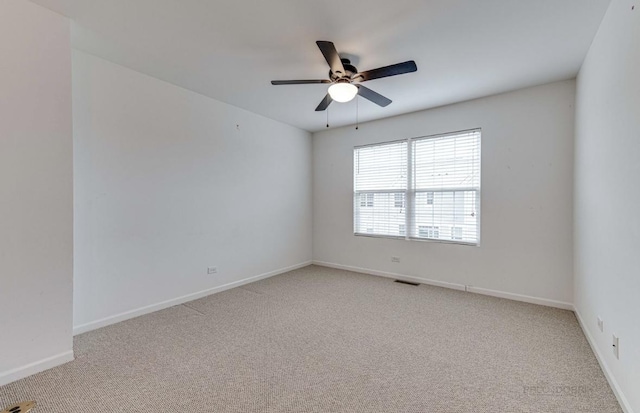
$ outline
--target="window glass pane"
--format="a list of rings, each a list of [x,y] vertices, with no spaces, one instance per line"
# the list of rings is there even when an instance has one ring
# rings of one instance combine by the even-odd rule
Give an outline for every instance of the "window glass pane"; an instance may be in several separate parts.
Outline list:
[[[420,237],[425,238],[439,239],[439,227],[435,226],[418,226],[418,233]]]
[[[477,242],[477,191],[441,191],[432,193],[434,197],[430,197],[430,192],[416,192],[414,212],[415,216],[415,232],[418,238],[431,238],[447,240],[455,240],[469,242]],[[439,228],[438,235],[429,234],[425,235],[424,228]]]
[[[356,233],[392,236],[402,236],[406,234],[405,200],[408,177],[407,165],[408,161],[407,149],[408,141],[403,141],[358,148],[354,149],[354,189],[356,196],[354,203],[354,229]],[[405,225],[404,229],[400,225]]]
[[[394,203],[396,208],[404,208],[404,202],[405,194],[403,193],[395,193],[394,196]]]
[[[427,238],[477,243],[479,239],[478,229],[479,225],[480,163],[480,131],[472,131],[420,139],[412,140],[413,188],[415,195],[413,234],[419,238]],[[423,227],[438,227],[437,237],[434,231],[419,230]]]
[[[405,190],[407,186],[407,141],[385,144],[354,149],[354,189],[358,191],[381,190]]]
[[[395,193],[367,193],[367,202],[357,202],[354,216],[356,233],[362,233],[391,236],[404,236],[406,232],[405,219],[405,209],[402,207],[397,207]]]
[[[464,134],[413,140],[414,189],[418,190],[423,189],[448,188],[478,188],[480,184],[480,132],[469,132]]]

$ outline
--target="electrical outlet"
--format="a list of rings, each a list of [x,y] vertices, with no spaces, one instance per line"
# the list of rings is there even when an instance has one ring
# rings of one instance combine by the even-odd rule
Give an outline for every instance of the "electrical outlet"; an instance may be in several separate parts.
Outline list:
[[[207,270],[207,274],[217,274],[217,267],[208,267]]]
[[[603,322],[602,318],[598,317],[597,320],[597,324],[600,331],[603,332],[604,330],[604,320]]]
[[[392,256],[391,259],[391,261],[395,263],[399,263],[400,262],[400,258],[395,256]]]
[[[619,359],[619,339],[614,333],[613,335],[613,352],[616,359]]]

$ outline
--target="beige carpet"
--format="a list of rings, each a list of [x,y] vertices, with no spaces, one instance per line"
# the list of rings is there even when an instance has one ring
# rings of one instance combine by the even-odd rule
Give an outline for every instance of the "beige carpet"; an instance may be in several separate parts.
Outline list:
[[[0,406],[26,399],[36,399],[39,405],[33,413],[170,412],[500,412],[621,412],[621,411],[572,312],[422,285],[417,287],[394,283],[393,280],[312,266],[75,337],[76,361],[0,388]]]

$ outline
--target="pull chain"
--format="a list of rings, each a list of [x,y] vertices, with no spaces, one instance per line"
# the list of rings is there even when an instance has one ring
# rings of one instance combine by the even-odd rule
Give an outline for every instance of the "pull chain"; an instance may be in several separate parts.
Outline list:
[[[356,94],[356,128],[354,129],[358,130],[359,128],[359,106],[358,101],[359,103],[358,97]]]
[[[326,127],[329,128],[329,109],[327,106],[326,112],[327,118],[327,122]]]

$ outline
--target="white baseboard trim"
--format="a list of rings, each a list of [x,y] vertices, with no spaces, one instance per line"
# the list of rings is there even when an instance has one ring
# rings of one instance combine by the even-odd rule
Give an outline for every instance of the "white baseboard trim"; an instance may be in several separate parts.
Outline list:
[[[629,403],[608,366],[602,354],[589,330],[587,329],[584,320],[575,306],[573,309],[579,324],[587,340],[591,347],[602,370],[608,382],[622,409],[626,413],[634,413]]]
[[[40,360],[5,372],[0,372],[0,386],[2,386],[35,374],[69,362],[74,360],[74,354],[72,350],[66,352]]]
[[[573,305],[570,303],[512,293],[481,288],[477,287],[428,279],[400,274],[364,268],[314,260],[312,264],[326,267],[385,277],[441,287],[486,295],[518,301],[530,303],[573,311]]]
[[[313,260],[312,264],[315,265],[331,268],[378,276],[423,284],[424,284],[458,290],[465,291],[465,285],[445,282],[427,279],[395,273],[380,271],[371,269],[326,262]]]
[[[186,295],[125,312],[73,327],[73,332],[74,336],[110,325],[133,318],[181,304],[211,295],[217,293],[244,285],[280,274],[284,273],[311,265],[311,260],[251,277],[223,285],[208,289]]]
[[[467,286],[467,291],[470,292],[485,295],[529,303],[556,308],[573,311],[573,305],[570,303],[537,297],[488,289],[472,286]]]

